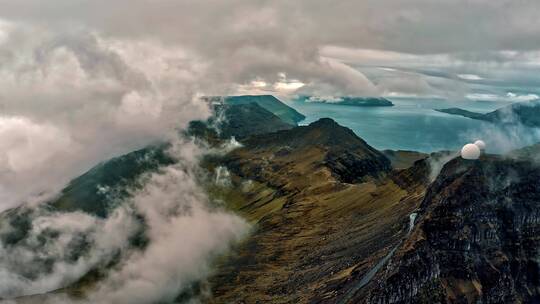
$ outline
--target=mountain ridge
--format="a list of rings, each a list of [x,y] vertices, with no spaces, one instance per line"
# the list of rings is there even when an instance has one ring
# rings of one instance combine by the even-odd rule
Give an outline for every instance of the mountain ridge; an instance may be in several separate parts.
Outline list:
[[[540,101],[530,101],[528,102],[520,102],[509,105],[488,113],[483,114],[481,113],[473,112],[458,108],[436,109],[436,111],[453,115],[463,116],[468,118],[490,122],[492,123],[509,125],[522,124],[528,127],[540,127]]]
[[[285,123],[295,126],[301,121],[305,119],[306,117],[274,96],[272,95],[240,95],[238,96],[210,96],[202,97],[202,99],[212,104],[241,105],[255,103],[278,117]]]

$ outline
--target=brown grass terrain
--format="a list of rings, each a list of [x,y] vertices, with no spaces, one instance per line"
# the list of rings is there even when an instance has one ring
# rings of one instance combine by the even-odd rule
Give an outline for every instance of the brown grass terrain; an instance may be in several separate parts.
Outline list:
[[[409,213],[416,209],[424,191],[423,186],[404,188],[399,186],[388,176],[381,178],[368,178],[364,183],[352,184],[342,183],[325,164],[326,148],[319,146],[311,146],[282,153],[279,146],[260,150],[245,148],[234,151],[227,160],[228,166],[233,172],[233,183],[237,189],[243,189],[242,195],[233,190],[228,193],[222,193],[222,197],[242,215],[254,224],[253,233],[228,257],[221,260],[216,275],[210,279],[212,292],[211,303],[302,303],[318,302],[332,303],[337,301],[391,248],[397,244],[407,229]]]

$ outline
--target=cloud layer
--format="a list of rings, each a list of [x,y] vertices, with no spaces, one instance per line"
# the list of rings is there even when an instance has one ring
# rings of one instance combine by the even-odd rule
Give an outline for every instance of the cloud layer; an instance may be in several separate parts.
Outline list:
[[[13,298],[50,292],[73,284],[93,270],[99,269],[105,276],[94,286],[90,285],[85,296],[77,299],[71,298],[62,293],[49,295],[39,301],[47,300],[53,303],[141,303],[172,302],[182,291],[203,280],[211,273],[210,265],[214,257],[225,252],[233,242],[240,240],[248,232],[249,226],[243,219],[222,209],[211,201],[197,181],[198,163],[205,150],[190,141],[178,140],[169,152],[179,163],[164,167],[158,172],[141,177],[145,187],[138,189],[131,189],[132,195],[124,201],[105,219],[80,212],[56,212],[37,206],[12,211],[9,220],[3,220],[0,230],[0,298]],[[141,248],[133,244],[133,238],[142,236],[147,240],[147,245]],[[10,240],[21,237],[15,242]],[[17,221],[15,213],[20,216]],[[29,230],[24,232],[27,225]]]

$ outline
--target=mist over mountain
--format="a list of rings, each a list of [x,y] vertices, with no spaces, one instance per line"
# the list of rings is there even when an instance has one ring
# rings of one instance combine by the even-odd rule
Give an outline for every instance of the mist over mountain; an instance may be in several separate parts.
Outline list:
[[[443,1],[409,0],[321,1],[103,0],[0,0],[0,303],[13,304],[318,303],[540,303],[539,229],[540,57],[540,5],[534,1]]]
[[[272,95],[246,95],[244,96],[236,96],[214,97],[203,97],[204,100],[213,104],[222,104],[234,106],[250,104],[254,103],[277,116],[284,122],[290,125],[296,125],[306,117],[289,106],[288,106]],[[255,122],[258,120],[254,116],[253,121]],[[253,129],[257,129],[255,126]]]

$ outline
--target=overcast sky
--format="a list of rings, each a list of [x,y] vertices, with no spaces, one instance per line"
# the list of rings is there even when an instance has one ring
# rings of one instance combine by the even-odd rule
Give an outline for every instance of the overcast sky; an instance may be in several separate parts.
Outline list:
[[[0,0],[0,210],[28,200],[39,200],[97,162],[162,139],[175,127],[182,127],[191,119],[205,118],[209,111],[194,97],[206,94],[271,93],[286,97],[295,94],[383,96],[394,97],[443,98],[453,100],[482,100],[504,102],[534,99],[539,92],[540,76],[540,4],[534,0],[407,0],[324,1],[320,0],[280,1],[234,0],[225,1],[137,0]]]

